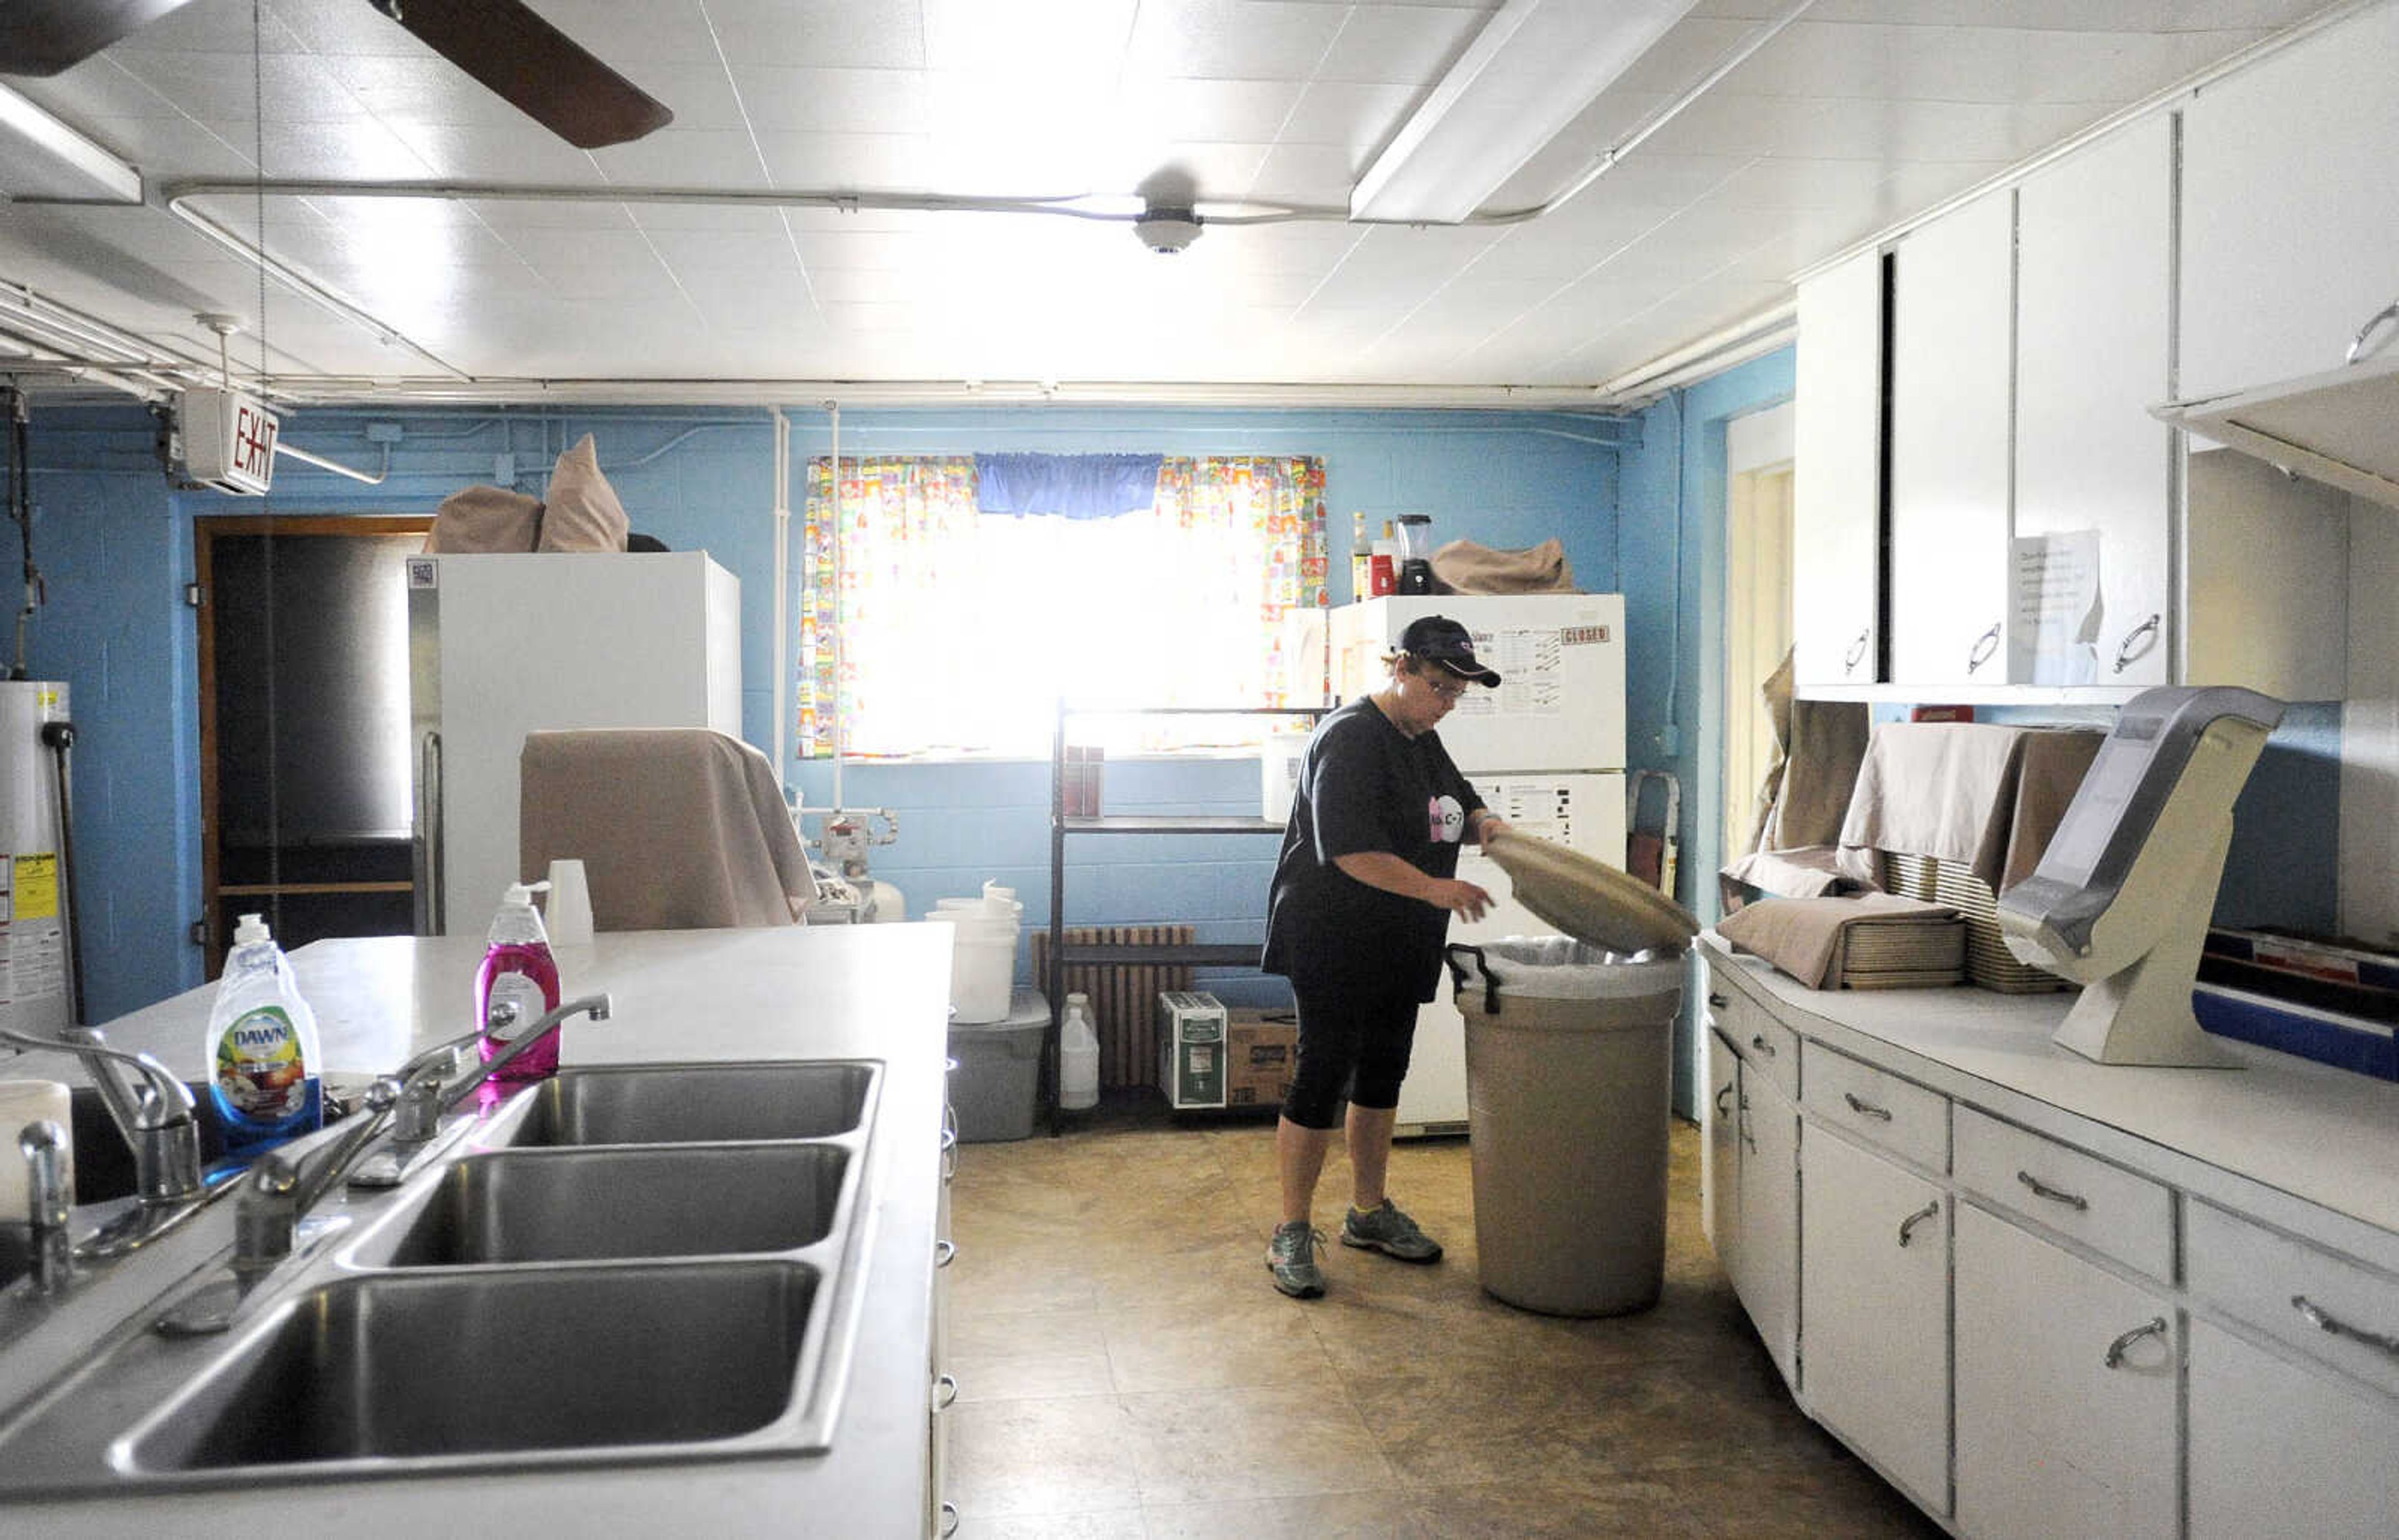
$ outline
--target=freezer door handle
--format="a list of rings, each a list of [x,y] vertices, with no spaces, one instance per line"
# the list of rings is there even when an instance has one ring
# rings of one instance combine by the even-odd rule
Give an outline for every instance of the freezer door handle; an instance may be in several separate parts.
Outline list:
[[[412,842],[412,871],[415,932],[422,936],[443,934],[441,793],[441,750],[440,733],[427,730],[419,739],[414,833]]]

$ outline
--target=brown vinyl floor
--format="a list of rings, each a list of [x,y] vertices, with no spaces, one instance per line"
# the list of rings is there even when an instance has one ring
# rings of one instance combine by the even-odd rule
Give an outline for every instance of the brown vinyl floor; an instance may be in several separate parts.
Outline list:
[[[948,1493],[960,1511],[959,1540],[1272,1540],[1340,1536],[1426,1540],[1642,1537],[1926,1537],[1942,1533],[1795,1408],[1701,1233],[1697,1130],[1675,1126],[1664,1298],[1652,1311],[1579,1322],[1525,1314],[1484,1295],[1477,1285],[1469,1144],[1459,1139],[1401,1143],[1394,1155],[1389,1191],[1448,1250],[1441,1263],[1416,1267],[1332,1243],[1323,1253],[1328,1296],[1298,1303],[1273,1291],[1262,1258],[1278,1209],[1270,1122],[1175,1126],[1161,1110],[1110,1107],[1063,1138],[962,1146],[955,1187],[951,1370],[960,1387],[950,1427]],[[1336,1147],[1319,1194],[1317,1223],[1333,1236],[1349,1193],[1347,1162]]]

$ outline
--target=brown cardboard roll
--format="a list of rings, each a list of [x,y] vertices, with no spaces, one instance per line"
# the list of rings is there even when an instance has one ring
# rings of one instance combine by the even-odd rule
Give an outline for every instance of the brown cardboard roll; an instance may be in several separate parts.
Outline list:
[[[1686,946],[1701,928],[1693,916],[1656,889],[1620,871],[1550,841],[1509,831],[1485,843],[1485,854],[1510,876],[1515,898],[1538,916],[1565,934],[1611,952],[1628,953],[1657,949],[1676,950]]]

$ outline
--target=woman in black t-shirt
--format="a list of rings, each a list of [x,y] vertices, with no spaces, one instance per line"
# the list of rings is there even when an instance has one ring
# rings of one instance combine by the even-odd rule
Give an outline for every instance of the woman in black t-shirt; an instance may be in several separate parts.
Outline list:
[[[1302,1299],[1324,1292],[1310,1215],[1313,1194],[1345,1101],[1354,1196],[1341,1230],[1342,1243],[1420,1263],[1439,1260],[1442,1248],[1389,1200],[1384,1187],[1400,1087],[1407,1067],[1417,1006],[1434,997],[1449,916],[1480,919],[1492,901],[1487,890],[1455,877],[1461,841],[1480,843],[1503,827],[1449,758],[1433,729],[1468,687],[1500,682],[1474,655],[1470,633],[1456,621],[1434,615],[1405,628],[1386,687],[1333,712],[1316,730],[1303,757],[1293,810],[1271,886],[1263,969],[1291,979],[1300,1022],[1297,1064],[1277,1129],[1283,1219],[1270,1243],[1267,1260],[1278,1290]]]

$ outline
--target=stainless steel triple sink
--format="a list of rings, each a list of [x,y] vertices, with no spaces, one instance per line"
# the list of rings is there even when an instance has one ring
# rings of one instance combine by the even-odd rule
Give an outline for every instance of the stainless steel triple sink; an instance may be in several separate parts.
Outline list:
[[[866,1172],[881,1066],[847,1061],[572,1068],[492,1109],[440,1161],[384,1198],[352,1199],[356,1222],[261,1291],[228,1335],[175,1341],[149,1329],[180,1290],[96,1344],[91,1358],[0,1425],[0,1493],[11,1497],[513,1470],[820,1452],[831,1445],[864,1283]]]

